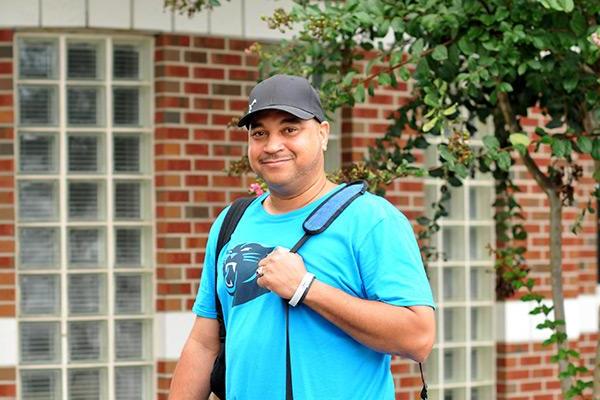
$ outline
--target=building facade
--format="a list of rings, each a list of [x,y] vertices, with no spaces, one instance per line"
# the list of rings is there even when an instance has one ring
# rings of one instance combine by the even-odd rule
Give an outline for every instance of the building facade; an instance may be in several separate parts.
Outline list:
[[[253,177],[229,177],[224,170],[245,153],[246,132],[229,125],[245,111],[248,93],[258,78],[258,58],[245,50],[256,41],[281,40],[282,34],[270,31],[260,17],[290,3],[282,1],[235,0],[191,18],[165,11],[161,0],[4,0],[0,10],[0,399],[166,399],[171,375],[194,318],[190,311],[199,282],[208,232],[212,221],[231,200],[246,194]],[[528,314],[531,306],[515,298],[498,303],[495,296],[494,262],[486,247],[495,241],[493,216],[494,180],[481,174],[454,191],[436,245],[443,255],[429,265],[429,275],[438,305],[438,339],[426,366],[432,400],[536,400],[561,398],[556,369],[550,361],[552,349],[541,346],[546,334],[534,328],[539,321]],[[588,215],[578,236],[568,233],[577,215],[577,209],[565,209],[563,262],[569,340],[591,367],[598,335],[600,296],[597,266],[597,217]],[[326,160],[330,168],[363,159],[369,146],[388,128],[387,116],[410,96],[411,84],[400,84],[396,89],[380,87],[364,104],[338,112]],[[517,166],[514,172],[528,232],[526,261],[540,291],[549,296],[547,200],[523,167]],[[426,213],[438,195],[439,182],[427,179],[404,179],[389,186],[386,196],[412,220]],[[392,366],[399,399],[418,399],[420,380],[416,363],[395,359]],[[578,186],[577,199],[585,204],[594,185],[591,177]],[[522,124],[531,130],[543,122],[540,110],[533,110]],[[416,156],[424,165],[435,165],[438,156],[433,149]],[[587,178],[592,176],[593,162],[582,159]],[[489,128],[483,126],[472,142],[476,145]],[[548,154],[535,154],[537,161],[548,162]]]

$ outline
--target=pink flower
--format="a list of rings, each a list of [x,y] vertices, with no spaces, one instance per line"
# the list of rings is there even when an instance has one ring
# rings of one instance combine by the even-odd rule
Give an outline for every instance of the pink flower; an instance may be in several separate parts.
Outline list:
[[[257,183],[254,183],[250,185],[249,189],[250,193],[254,193],[257,196],[259,196],[263,194],[264,192],[263,188]]]

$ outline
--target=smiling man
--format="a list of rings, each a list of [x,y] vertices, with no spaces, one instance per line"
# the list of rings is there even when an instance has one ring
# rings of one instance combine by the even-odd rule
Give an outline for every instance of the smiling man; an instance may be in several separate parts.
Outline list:
[[[288,251],[303,235],[302,222],[329,194],[343,187],[327,180],[324,168],[324,153],[330,131],[317,93],[305,78],[278,74],[258,84],[250,94],[248,113],[239,122],[248,128],[248,157],[253,171],[267,183],[269,190],[251,203],[214,266],[216,241],[226,210],[216,220],[209,235],[201,284],[193,310],[197,317],[174,374],[170,399],[207,399],[210,393],[209,376],[220,346],[214,288],[215,267],[218,275],[217,289],[227,331],[226,348],[227,369],[226,382],[228,400],[280,400],[292,397],[296,400],[335,399],[395,399],[394,385],[390,369],[391,354],[398,354],[421,362],[427,357],[433,345],[435,328],[432,296],[411,225],[397,209],[384,199],[367,193],[353,201],[325,232],[308,241],[296,255]],[[286,303],[295,306],[289,308],[289,359],[292,393],[286,393]],[[301,290],[303,296],[299,302],[292,301]]]

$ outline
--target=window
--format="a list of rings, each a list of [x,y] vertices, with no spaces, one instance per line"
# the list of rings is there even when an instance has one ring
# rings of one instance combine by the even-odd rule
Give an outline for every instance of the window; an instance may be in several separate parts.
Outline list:
[[[430,399],[435,400],[489,400],[495,398],[495,357],[494,326],[495,276],[493,260],[486,247],[494,240],[493,202],[494,182],[491,176],[478,174],[474,179],[467,179],[462,187],[450,189],[451,199],[444,205],[449,215],[440,221],[441,228],[434,241],[439,257],[428,264],[428,272],[438,308],[436,317],[438,325],[437,343],[427,361],[426,372],[430,387]],[[427,179],[426,184],[426,209],[431,210],[430,204],[439,199],[441,181]],[[426,163],[430,166],[437,164],[438,156],[435,144],[431,145],[426,152]],[[472,145],[482,144],[480,140],[473,138]]]
[[[139,38],[63,35],[45,36],[24,34],[17,37],[18,151],[17,242],[20,399],[147,399],[153,397],[152,318],[153,288],[151,197],[152,193],[150,103],[152,86],[148,65],[151,53],[150,42]]]

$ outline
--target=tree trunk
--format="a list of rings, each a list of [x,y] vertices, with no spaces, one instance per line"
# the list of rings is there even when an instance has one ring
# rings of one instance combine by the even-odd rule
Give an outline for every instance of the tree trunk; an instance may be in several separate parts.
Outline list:
[[[564,305],[564,298],[562,282],[562,204],[559,194],[555,191],[547,191],[550,202],[550,269],[551,277],[552,297],[554,309],[554,319],[564,321],[565,323],[557,326],[556,332],[566,334],[566,320]],[[572,378],[566,378],[560,380],[563,398],[566,398],[566,394],[572,384]],[[559,372],[563,372],[567,370],[568,361],[562,359],[559,363]],[[568,350],[568,339],[563,342],[558,344],[558,349]]]

